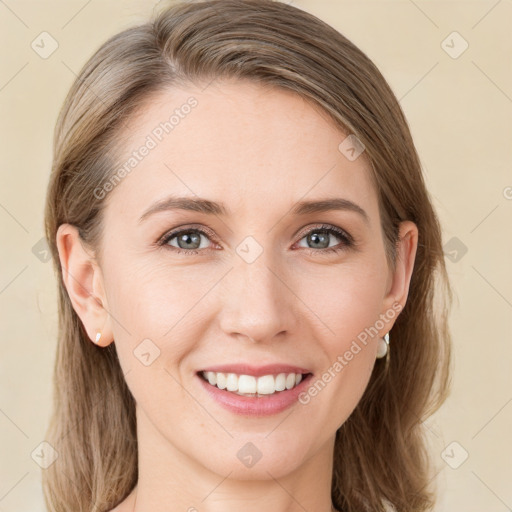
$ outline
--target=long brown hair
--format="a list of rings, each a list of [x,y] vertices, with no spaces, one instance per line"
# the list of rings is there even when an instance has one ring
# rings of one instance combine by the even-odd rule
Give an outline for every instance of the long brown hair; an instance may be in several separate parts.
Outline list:
[[[147,23],[122,31],[105,42],[84,66],[68,94],[56,124],[53,162],[45,213],[46,234],[59,280],[59,333],[54,375],[54,407],[46,438],[60,454],[56,462],[43,472],[43,488],[48,509],[57,512],[108,511],[122,501],[136,485],[138,474],[135,404],[118,361],[114,342],[104,349],[92,344],[65,290],[56,244],[56,231],[63,222],[77,226],[82,239],[94,249],[100,245],[103,201],[93,192],[118,166],[116,149],[124,122],[143,108],[153,94],[181,83],[205,83],[218,78],[239,78],[292,91],[311,101],[345,133],[354,134],[364,144],[378,197],[387,252],[393,263],[399,222],[411,219],[419,228],[419,243],[407,303],[391,331],[392,349],[388,366],[376,364],[368,386],[359,404],[336,434],[332,486],[332,503],[343,512],[383,511],[386,500],[399,512],[432,510],[436,496],[429,483],[432,477],[423,421],[440,407],[449,392],[450,339],[446,321],[451,296],[444,261],[440,227],[422,177],[421,165],[403,112],[388,84],[368,57],[335,29],[303,10],[272,0],[213,0],[163,6]]]

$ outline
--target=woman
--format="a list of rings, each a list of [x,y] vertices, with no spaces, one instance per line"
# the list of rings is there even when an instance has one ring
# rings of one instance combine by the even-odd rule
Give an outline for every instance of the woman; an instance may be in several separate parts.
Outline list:
[[[404,116],[392,91],[372,62],[346,38],[312,15],[288,5],[267,0],[216,0],[165,7],[151,22],[124,31],[108,40],[85,65],[67,97],[56,126],[53,169],[47,197],[46,231],[59,279],[60,320],[53,415],[47,438],[59,456],[44,474],[45,498],[51,511],[281,511],[431,511],[435,500],[422,421],[440,406],[447,395],[450,352],[446,315],[449,293],[438,221],[424,185],[420,163]]]

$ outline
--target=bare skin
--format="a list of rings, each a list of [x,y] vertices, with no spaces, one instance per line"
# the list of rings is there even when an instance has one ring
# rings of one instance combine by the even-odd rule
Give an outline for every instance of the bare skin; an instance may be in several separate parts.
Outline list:
[[[57,238],[66,287],[91,340],[101,331],[100,346],[115,342],[126,381],[137,403],[139,474],[137,487],[111,512],[239,512],[331,511],[331,481],[335,433],[352,412],[364,392],[375,364],[378,339],[390,330],[397,316],[388,321],[308,404],[296,403],[282,412],[264,417],[251,417],[227,411],[205,392],[196,372],[207,365],[246,362],[257,366],[278,362],[308,368],[318,380],[349,349],[358,335],[392,310],[405,305],[417,246],[418,230],[412,222],[401,223],[396,268],[390,267],[386,257],[376,192],[371,182],[365,153],[352,162],[337,149],[346,136],[313,106],[291,92],[264,89],[248,82],[215,82],[206,88],[170,89],[153,99],[132,124],[125,144],[127,158],[168,115],[192,96],[199,102],[107,196],[101,258],[84,248],[73,225],[61,225]],[[162,210],[139,220],[147,208],[171,194],[222,202],[230,214],[223,216],[183,210]],[[353,208],[297,215],[291,211],[297,202],[340,197],[358,206],[365,214]],[[164,235],[177,228],[207,230],[206,234],[190,231],[199,241],[196,255],[175,236],[160,247],[156,244]],[[147,367],[133,353],[145,338],[152,341],[161,354]],[[251,441],[263,455],[253,467],[246,467],[237,456],[238,450]],[[249,264],[236,250],[251,235],[263,252]],[[325,246],[313,245],[322,225],[338,227],[350,235],[352,243],[334,234],[325,234]]]

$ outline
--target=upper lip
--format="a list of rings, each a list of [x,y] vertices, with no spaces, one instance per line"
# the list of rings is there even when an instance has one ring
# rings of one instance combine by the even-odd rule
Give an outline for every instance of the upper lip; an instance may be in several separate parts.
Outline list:
[[[200,372],[209,372],[232,373],[240,375],[249,375],[257,377],[267,375],[276,375],[282,373],[287,373],[306,374],[311,373],[309,370],[301,367],[285,364],[273,364],[261,366],[254,366],[247,364],[225,364],[221,365],[216,365],[200,370]]]

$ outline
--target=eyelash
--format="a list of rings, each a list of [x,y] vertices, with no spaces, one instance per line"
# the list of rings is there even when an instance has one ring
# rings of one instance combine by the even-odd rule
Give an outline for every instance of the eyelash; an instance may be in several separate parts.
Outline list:
[[[330,253],[337,253],[347,249],[351,248],[355,245],[352,237],[346,232],[340,228],[330,225],[322,224],[311,229],[302,235],[299,241],[309,234],[317,231],[324,232],[328,234],[333,234],[342,240],[341,245],[322,249],[306,248],[301,248],[310,253],[319,253],[323,254]],[[181,234],[192,232],[196,232],[204,235],[209,238],[214,238],[212,233],[208,230],[204,230],[204,228],[187,227],[187,228],[174,231],[167,233],[158,240],[157,245],[161,247],[169,248],[178,254],[184,253],[188,255],[194,255],[209,249],[199,249],[191,250],[183,249],[173,246],[167,245],[170,240]]]

